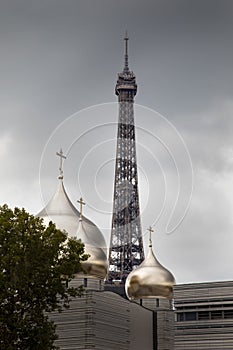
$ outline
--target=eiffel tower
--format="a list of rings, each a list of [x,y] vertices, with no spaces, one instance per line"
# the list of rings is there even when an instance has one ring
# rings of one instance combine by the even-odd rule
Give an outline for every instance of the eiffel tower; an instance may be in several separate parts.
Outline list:
[[[136,78],[133,72],[129,70],[128,59],[128,37],[127,33],[124,39],[125,43],[124,66],[123,72],[118,74],[118,80],[115,88],[115,92],[118,97],[119,109],[117,144],[116,156],[115,173],[113,208],[111,236],[109,255],[109,271],[108,280],[118,279],[123,282],[134,267],[139,265],[144,259],[144,253],[141,226],[139,203],[137,166],[134,118],[134,97],[137,92]]]

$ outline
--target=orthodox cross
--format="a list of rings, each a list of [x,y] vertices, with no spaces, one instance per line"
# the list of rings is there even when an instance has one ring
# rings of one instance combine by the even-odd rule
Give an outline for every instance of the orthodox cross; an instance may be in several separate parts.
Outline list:
[[[82,220],[82,206],[86,204],[83,200],[83,199],[81,196],[80,199],[77,201],[80,205],[80,220]]]
[[[59,169],[60,173],[58,178],[61,179],[63,179],[63,160],[67,158],[66,157],[63,153],[62,149],[61,147],[60,152],[56,152],[56,155],[60,157],[60,164]]]
[[[154,232],[154,231],[151,226],[147,229],[149,232],[149,246],[152,247],[152,232]]]

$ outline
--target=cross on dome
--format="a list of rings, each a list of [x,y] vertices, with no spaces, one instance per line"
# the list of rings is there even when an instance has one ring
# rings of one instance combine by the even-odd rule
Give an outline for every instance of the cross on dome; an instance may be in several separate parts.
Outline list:
[[[63,179],[63,160],[67,158],[66,157],[63,153],[62,149],[61,147],[60,152],[56,152],[56,155],[60,157],[60,164],[59,169],[60,173],[58,179]]]
[[[154,231],[151,226],[147,229],[149,232],[149,247],[152,247],[152,234]]]
[[[77,201],[80,205],[80,222],[82,219],[82,211],[83,205],[86,205],[86,203],[84,202],[82,197],[79,197],[81,198]]]

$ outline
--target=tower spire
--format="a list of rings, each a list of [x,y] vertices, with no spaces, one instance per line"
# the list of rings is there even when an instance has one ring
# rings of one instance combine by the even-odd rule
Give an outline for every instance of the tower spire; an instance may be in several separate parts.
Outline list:
[[[124,72],[129,72],[128,59],[128,41],[129,39],[127,31],[126,31],[124,39],[125,43],[125,47],[124,62]]]
[[[119,73],[117,83],[115,88],[115,92],[118,97],[119,107],[118,129],[117,140],[117,147],[115,169],[115,175],[114,192],[112,221],[111,238],[109,254],[109,262],[110,266],[109,273],[109,279],[119,279],[124,281],[127,275],[131,272],[134,267],[139,266],[144,259],[144,253],[141,229],[141,224],[139,204],[138,183],[135,134],[134,117],[134,97],[137,92],[136,78],[133,72],[129,71],[128,64],[128,36],[126,32],[125,39],[125,62],[123,72]]]

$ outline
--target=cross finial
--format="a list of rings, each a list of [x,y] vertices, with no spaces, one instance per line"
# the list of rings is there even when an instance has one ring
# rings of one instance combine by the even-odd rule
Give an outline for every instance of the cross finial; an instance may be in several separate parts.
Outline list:
[[[124,39],[125,41],[125,57],[124,55],[125,59],[124,66],[124,71],[128,71],[127,72],[129,71],[128,62],[128,41],[129,39],[127,31],[126,31]]]
[[[80,205],[80,221],[82,221],[82,206],[86,204],[83,200],[83,199],[81,196],[80,199],[77,201]]]
[[[59,169],[60,173],[58,178],[61,179],[63,179],[63,160],[67,158],[66,157],[63,153],[62,149],[61,147],[60,152],[56,152],[56,155],[60,157],[60,164]]]
[[[154,232],[154,231],[151,226],[147,229],[149,232],[149,247],[152,247],[152,238],[151,235],[152,237],[152,232]]]

